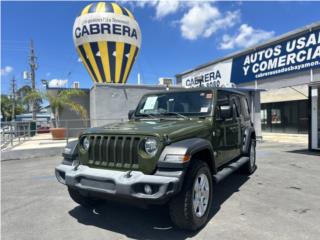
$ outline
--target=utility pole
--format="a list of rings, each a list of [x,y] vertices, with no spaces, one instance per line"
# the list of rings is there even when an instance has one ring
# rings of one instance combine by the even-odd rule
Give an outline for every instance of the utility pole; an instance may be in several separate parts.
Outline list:
[[[141,84],[141,80],[140,73],[137,74],[137,80],[139,86]]]
[[[37,70],[37,66],[35,53],[33,44],[33,40],[31,38],[30,45],[30,54],[29,59],[30,71],[31,83],[32,91],[35,91],[36,89],[35,72]],[[36,120],[36,107],[35,100],[33,100],[32,105],[32,119],[35,120]]]
[[[15,118],[15,114],[16,98],[16,80],[14,76],[13,77],[11,81],[12,99],[12,111],[11,120],[12,122]]]

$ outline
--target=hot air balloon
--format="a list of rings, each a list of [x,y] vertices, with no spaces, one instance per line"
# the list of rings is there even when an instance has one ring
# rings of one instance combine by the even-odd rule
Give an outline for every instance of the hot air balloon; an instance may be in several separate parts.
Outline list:
[[[80,15],[75,20],[73,28],[73,38],[76,49],[81,59],[93,81],[97,83],[116,83],[125,84],[138,53],[141,45],[141,32],[139,26],[131,12],[127,9],[115,3],[105,2],[96,2],[88,5],[83,9]]]

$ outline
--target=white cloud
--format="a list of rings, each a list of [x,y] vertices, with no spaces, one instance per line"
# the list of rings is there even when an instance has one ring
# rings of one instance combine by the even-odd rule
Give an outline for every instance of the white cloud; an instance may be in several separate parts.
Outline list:
[[[189,1],[167,0],[150,0],[148,1],[135,1],[133,6],[144,8],[147,7],[154,8],[156,19],[162,19],[167,16],[175,13],[179,11],[183,12],[182,18],[171,22],[171,26],[175,27],[179,26],[183,38],[190,40],[195,40],[201,38],[208,38],[215,34],[217,31],[230,28],[241,23],[241,15],[240,10],[222,12],[213,2],[204,2],[199,0]],[[247,24],[241,24],[236,34],[227,34],[223,35],[220,45],[220,49],[228,49],[248,47],[259,43],[273,37],[275,33],[272,31],[267,31],[259,29],[255,29]],[[234,6],[241,5],[243,2],[235,2]]]
[[[152,7],[154,7],[156,12],[156,18],[159,19],[160,19],[170,14],[172,14],[176,12],[179,8],[181,2],[177,0],[151,0],[149,1],[136,1],[135,3],[137,7],[139,7],[143,8],[147,6]]]
[[[4,68],[1,68],[1,76],[5,76],[9,74],[14,70],[13,67],[9,66],[5,66]]]
[[[48,87],[55,88],[61,88],[66,86],[68,81],[67,79],[53,79],[51,80],[50,80],[48,85],[50,86]]]
[[[156,6],[156,17],[159,19],[165,17],[167,15],[174,13],[178,10],[179,6],[179,1],[177,0],[171,0],[169,1],[158,1],[157,5]]]
[[[153,5],[158,1],[136,1],[134,2],[137,7],[139,7],[143,8],[148,5]]]
[[[223,36],[222,41],[220,44],[220,48],[223,49],[244,48],[246,48],[257,44],[267,40],[274,36],[274,31],[267,31],[259,29],[255,29],[252,27],[246,24],[242,24],[239,28],[238,32],[234,35],[233,36],[226,34]]]
[[[214,6],[210,3],[203,3],[197,2],[193,3],[192,7],[185,13],[180,21],[180,28],[182,36],[187,39],[191,40],[195,40],[201,37],[209,37],[213,34],[220,29],[225,29],[233,26],[239,21],[240,17],[240,11],[228,12],[222,15],[218,8]]]

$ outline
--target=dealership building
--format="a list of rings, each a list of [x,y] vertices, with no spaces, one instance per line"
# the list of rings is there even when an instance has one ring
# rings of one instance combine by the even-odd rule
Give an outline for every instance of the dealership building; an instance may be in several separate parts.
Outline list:
[[[235,85],[238,87],[259,89],[263,89],[260,96],[261,105],[260,114],[261,125],[262,131],[269,132],[284,133],[309,134],[309,149],[320,150],[320,112],[319,108],[320,102],[319,94],[320,90],[320,23],[315,23],[310,25],[275,38],[267,42],[199,66],[184,72],[176,75],[176,84],[185,87],[213,86],[218,87],[227,87]]]
[[[320,113],[319,109],[320,101],[319,95],[320,89],[320,23],[315,23],[273,39],[267,42],[199,66],[176,75],[176,86],[170,86],[170,89],[198,87],[241,87],[248,97],[252,113],[252,117],[258,137],[263,137],[263,132],[281,133],[308,134],[309,138],[309,149],[320,150]],[[149,92],[167,89],[167,82],[161,80],[159,85],[137,85],[102,83],[95,83],[91,89],[83,89],[87,94],[76,100],[86,108],[91,121],[84,123],[71,111],[64,110],[60,117],[65,121],[61,125],[68,128],[65,124],[72,119],[72,126],[79,130],[91,126],[100,126],[112,122],[127,119],[128,111],[135,108],[142,95]],[[68,136],[77,136],[78,132],[69,130]],[[47,88],[53,93],[63,89]]]

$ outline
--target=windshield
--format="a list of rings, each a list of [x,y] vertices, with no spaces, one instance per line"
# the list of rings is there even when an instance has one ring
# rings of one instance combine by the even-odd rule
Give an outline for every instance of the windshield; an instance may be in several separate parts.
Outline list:
[[[156,117],[159,115],[165,115],[177,117],[194,116],[203,116],[207,115],[211,113],[212,105],[212,100],[213,96],[212,91],[208,90],[203,91],[181,92],[171,92],[144,96],[141,100],[137,108],[135,115],[140,116]]]

